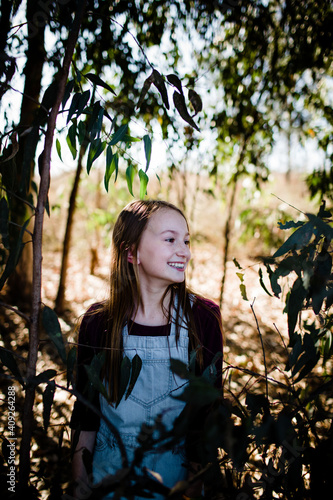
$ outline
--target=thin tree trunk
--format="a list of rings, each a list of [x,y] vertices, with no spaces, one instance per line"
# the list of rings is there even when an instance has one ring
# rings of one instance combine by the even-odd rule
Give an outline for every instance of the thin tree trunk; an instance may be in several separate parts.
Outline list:
[[[33,290],[32,299],[31,322],[29,333],[29,350],[26,375],[28,381],[34,378],[36,371],[36,366],[38,354],[39,336],[39,327],[41,304],[42,266],[42,237],[45,206],[47,201],[50,179],[51,152],[57,117],[64,93],[70,66],[82,21],[86,0],[82,0],[79,4],[72,27],[69,33],[62,69],[59,74],[57,96],[48,118],[44,147],[40,163],[40,185],[36,208],[33,238]],[[22,437],[20,453],[19,484],[22,489],[26,488],[29,482],[30,468],[30,453],[33,424],[33,408],[35,397],[35,388],[33,384],[28,384],[24,403],[22,429]]]
[[[33,16],[35,15],[37,4],[36,0],[27,0],[26,16],[28,24],[28,46],[26,54],[27,59],[24,70],[25,80],[20,115],[20,122],[18,127],[19,143],[19,149],[15,159],[17,174],[17,185],[14,189],[18,193],[20,197],[26,199],[30,192],[31,181],[34,171],[34,165],[35,149],[30,152],[31,163],[29,169],[23,167],[26,146],[29,141],[29,134],[22,134],[32,126],[35,116],[35,114],[39,107],[39,100],[41,88],[41,83],[45,58],[45,48],[44,44],[45,32],[45,25],[38,26],[38,30],[33,24]],[[32,245],[29,243],[24,246],[19,262],[15,270],[9,278],[8,283],[8,287],[13,296],[24,305],[30,304],[31,300],[32,286]],[[26,204],[19,200],[14,196],[11,200],[11,220],[15,225],[22,226],[28,217],[31,216],[31,211]],[[17,227],[13,225],[13,239],[16,240]],[[29,237],[26,232],[22,241],[26,244]]]
[[[222,307],[224,291],[226,278],[228,257],[229,257],[230,232],[230,229],[233,216],[233,210],[235,202],[236,195],[238,183],[237,184],[238,177],[238,173],[236,173],[232,188],[232,191],[228,207],[228,213],[223,236],[224,238],[223,261],[223,273],[221,282],[220,297],[219,306]]]
[[[64,312],[65,306],[65,299],[66,283],[68,267],[69,255],[74,216],[76,205],[76,201],[82,169],[82,161],[88,145],[84,142],[80,147],[76,172],[74,181],[69,201],[69,205],[67,219],[66,227],[62,251],[62,259],[58,291],[55,302],[55,309],[59,315]]]
[[[229,256],[230,237],[232,218],[233,220],[233,213],[235,202],[237,190],[237,182],[241,172],[240,168],[243,162],[245,154],[247,140],[245,137],[243,144],[237,163],[237,169],[234,177],[232,191],[229,203],[228,209],[228,213],[224,231],[224,238],[223,261],[223,270],[221,282],[220,297],[219,305],[222,309],[223,298],[226,278],[227,270],[227,264]]]

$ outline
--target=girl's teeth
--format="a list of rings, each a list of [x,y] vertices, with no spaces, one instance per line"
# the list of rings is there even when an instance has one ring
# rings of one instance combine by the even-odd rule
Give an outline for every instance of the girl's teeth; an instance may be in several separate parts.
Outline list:
[[[172,263],[168,264],[172,267],[173,267],[177,268],[182,269],[184,268],[184,264],[175,264]]]

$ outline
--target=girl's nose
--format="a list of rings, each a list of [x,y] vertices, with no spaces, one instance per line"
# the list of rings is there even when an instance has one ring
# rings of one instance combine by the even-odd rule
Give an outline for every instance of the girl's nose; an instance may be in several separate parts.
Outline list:
[[[184,243],[182,243],[178,246],[177,250],[177,254],[180,256],[184,257],[188,259],[190,259],[191,255],[190,249],[188,245]]]

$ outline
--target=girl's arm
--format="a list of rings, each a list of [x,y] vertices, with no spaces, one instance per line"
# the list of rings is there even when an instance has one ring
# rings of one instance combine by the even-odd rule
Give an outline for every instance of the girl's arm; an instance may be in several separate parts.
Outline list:
[[[87,498],[91,492],[92,478],[88,475],[87,471],[83,462],[82,454],[84,449],[86,449],[91,453],[93,453],[95,443],[96,435],[97,431],[80,431],[79,438],[76,447],[74,451],[72,463],[72,478],[74,483],[73,494],[74,498],[79,499]],[[73,434],[74,437],[75,430]]]

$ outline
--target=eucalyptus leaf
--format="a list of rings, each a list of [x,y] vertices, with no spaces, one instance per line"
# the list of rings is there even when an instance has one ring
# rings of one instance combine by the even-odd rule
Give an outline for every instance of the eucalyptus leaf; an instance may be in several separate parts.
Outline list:
[[[66,350],[62,334],[60,325],[56,313],[52,309],[45,305],[42,312],[42,322],[45,329],[50,338],[57,350],[63,362],[67,364],[67,357]]]
[[[107,90],[108,90],[116,96],[116,94],[114,90],[105,82],[97,75],[96,75],[92,73],[88,73],[83,75],[86,79],[90,80],[93,84],[104,88]]]
[[[303,307],[304,300],[306,296],[306,291],[303,285],[301,278],[298,278],[294,283],[290,292],[287,306],[288,322],[288,327],[289,337],[292,337],[293,333],[294,333],[299,314]]]
[[[126,399],[129,397],[132,391],[140,373],[142,366],[142,361],[138,354],[136,354],[133,358],[131,364],[131,376],[129,384],[127,390],[125,398]]]
[[[259,268],[259,282],[264,291],[270,296],[272,296],[272,295],[268,290],[265,285],[263,279],[263,273],[261,268]]]
[[[92,165],[97,158],[101,155],[104,150],[106,146],[106,142],[104,141],[102,142],[100,138],[93,140],[92,139],[89,149],[86,168],[87,168],[87,172],[89,175]]]
[[[145,172],[141,169],[139,170],[140,188],[140,199],[144,199],[144,198],[147,193],[147,187],[149,180],[149,178]]]
[[[11,371],[17,381],[18,380],[22,385],[23,383],[23,379],[13,354],[11,352],[4,348],[0,346],[0,359],[3,365],[5,366]]]
[[[107,192],[108,192],[109,182],[112,175],[115,169],[115,165],[113,159],[113,154],[112,147],[108,144],[106,151],[106,164],[104,178],[104,185]]]
[[[59,158],[62,162],[61,150],[61,146],[60,142],[58,138],[56,138],[56,150]]]
[[[31,219],[27,219],[22,227],[20,231],[19,236],[16,242],[16,246],[13,248],[11,250],[8,257],[5,268],[0,278],[0,290],[2,289],[6,281],[11,274],[15,269],[21,255],[21,253],[24,247],[24,243],[22,241],[25,230],[29,223]]]
[[[150,137],[147,133],[143,138],[144,143],[144,147],[146,162],[145,172],[147,172],[148,169],[150,164],[151,158],[152,143]]]
[[[75,93],[72,98],[71,104],[67,115],[67,119],[66,124],[68,124],[72,117],[76,112],[79,104],[79,102],[81,95],[80,93]]]
[[[68,132],[66,139],[68,146],[72,155],[73,159],[75,159],[77,155],[76,140],[76,124],[73,123],[69,129]]]
[[[73,386],[73,380],[74,382],[73,375],[77,357],[77,350],[75,346],[74,346],[69,350],[67,358],[67,388],[72,384]]]
[[[55,391],[55,383],[54,381],[50,381],[47,385],[43,393],[43,421],[44,429],[47,430],[50,421],[50,417]]]
[[[131,370],[132,365],[130,359],[126,356],[125,356],[122,361],[120,371],[120,381],[119,388],[118,399],[116,403],[116,406],[118,406],[125,393],[128,386],[130,380]]]
[[[116,145],[118,143],[122,140],[126,134],[128,129],[128,125],[126,124],[118,128],[118,129],[114,134],[109,144],[110,144],[110,146]]]
[[[37,386],[43,383],[47,382],[52,378],[56,376],[57,374],[56,370],[52,369],[48,369],[35,376],[30,380],[29,381],[31,385],[36,386]]]
[[[274,253],[273,258],[279,257],[285,254],[291,250],[297,250],[302,248],[306,246],[310,241],[313,234],[313,225],[307,223],[297,229],[283,244],[278,250]]]
[[[133,191],[133,184],[135,173],[135,169],[131,163],[130,163],[127,168],[126,171],[126,178],[128,189],[131,195],[134,196]]]

